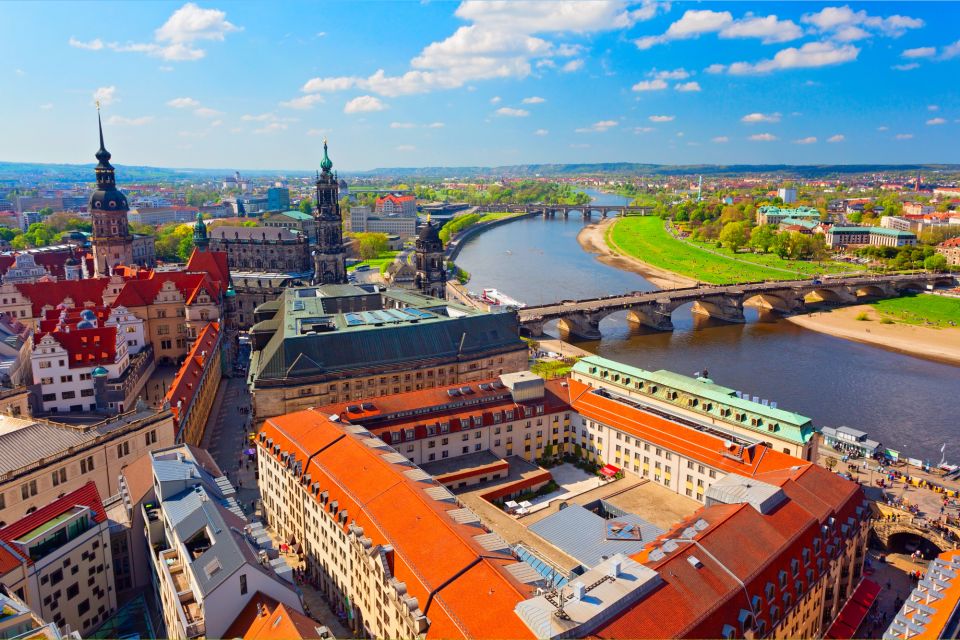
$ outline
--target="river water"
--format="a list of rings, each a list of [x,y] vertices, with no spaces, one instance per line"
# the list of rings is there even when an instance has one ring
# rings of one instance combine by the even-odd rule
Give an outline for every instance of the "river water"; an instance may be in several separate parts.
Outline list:
[[[938,463],[941,445],[946,443],[947,461],[960,462],[960,367],[929,361],[807,330],[755,309],[746,309],[747,324],[733,325],[693,317],[687,305],[673,313],[674,332],[656,332],[637,328],[627,322],[624,311],[607,317],[601,324],[602,340],[576,344],[599,355],[648,369],[667,369],[689,375],[706,367],[715,383],[778,402],[779,407],[810,416],[816,425],[849,426],[861,429],[890,448]],[[604,264],[580,248],[575,238],[583,225],[581,215],[572,213],[568,219],[531,217],[502,225],[467,240],[456,262],[472,275],[468,287],[473,291],[492,286],[530,305],[634,291],[648,291],[656,288],[642,277]],[[620,204],[619,196],[587,190],[598,204]],[[549,324],[546,333],[557,334],[556,324]]]

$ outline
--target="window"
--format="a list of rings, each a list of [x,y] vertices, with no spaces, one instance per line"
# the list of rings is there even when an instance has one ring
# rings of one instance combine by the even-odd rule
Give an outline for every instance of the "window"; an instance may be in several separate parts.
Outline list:
[[[84,615],[90,610],[90,606],[89,599],[86,599],[78,604],[77,611],[79,615]]]
[[[247,578],[245,574],[240,576],[240,591],[241,595],[245,595],[247,592]]]
[[[40,361],[37,366],[41,369],[50,368],[52,364],[50,361]]]
[[[81,459],[81,473],[84,474],[94,469],[94,460],[92,456],[90,456],[84,459]]]
[[[21,494],[23,499],[27,499],[37,494],[37,485],[36,480],[32,480],[28,483],[24,483],[21,487]]]
[[[129,454],[129,442],[125,442],[117,445],[117,457],[119,458]]]
[[[149,432],[144,434],[145,436],[145,441],[147,445],[153,444],[157,442],[156,430],[152,430]]]
[[[79,593],[79,587],[78,583],[74,583],[68,587],[66,591],[67,600],[75,598]]]
[[[70,399],[74,399],[76,397],[76,393],[73,389],[69,391],[64,391],[61,395],[64,400]]]
[[[58,569],[50,573],[50,585],[52,586],[57,584],[63,580],[63,573],[62,569]]]
[[[56,486],[62,482],[66,482],[66,471],[65,467],[55,471],[52,474],[53,485]]]

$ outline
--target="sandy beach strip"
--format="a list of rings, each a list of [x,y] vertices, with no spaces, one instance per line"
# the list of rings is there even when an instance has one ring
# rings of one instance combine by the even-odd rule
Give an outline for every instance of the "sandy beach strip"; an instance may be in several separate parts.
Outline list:
[[[670,289],[687,287],[697,285],[696,281],[667,270],[650,265],[634,257],[619,253],[607,245],[605,235],[610,226],[615,222],[617,218],[607,218],[598,223],[586,225],[578,234],[577,241],[585,251],[596,255],[598,260],[610,266],[639,274],[661,289]]]
[[[880,313],[868,305],[858,305],[787,317],[788,321],[805,328],[841,338],[860,342],[914,356],[960,365],[960,328],[934,328],[897,323],[893,324],[880,324]],[[855,320],[860,313],[867,313],[868,321]]]

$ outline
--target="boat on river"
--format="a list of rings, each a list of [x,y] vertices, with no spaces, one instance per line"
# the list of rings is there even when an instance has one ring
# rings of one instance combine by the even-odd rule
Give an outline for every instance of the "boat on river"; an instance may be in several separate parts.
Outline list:
[[[492,306],[511,308],[523,308],[527,304],[514,299],[495,288],[484,288],[479,298],[483,302]]]

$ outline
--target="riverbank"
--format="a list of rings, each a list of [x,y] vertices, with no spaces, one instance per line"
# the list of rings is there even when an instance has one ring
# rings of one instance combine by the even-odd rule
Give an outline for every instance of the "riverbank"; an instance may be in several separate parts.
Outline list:
[[[872,305],[859,305],[787,317],[786,320],[801,327],[836,337],[855,341],[914,356],[960,365],[960,328],[945,328],[941,329],[899,323],[881,324],[881,315]],[[866,314],[867,320],[856,320],[862,314]]]
[[[697,285],[695,280],[649,264],[631,256],[616,251],[607,243],[606,236],[611,225],[615,222],[617,218],[609,218],[597,223],[584,226],[577,236],[577,240],[581,247],[588,253],[595,254],[598,260],[610,266],[635,273],[642,276],[661,289],[672,289]]]

